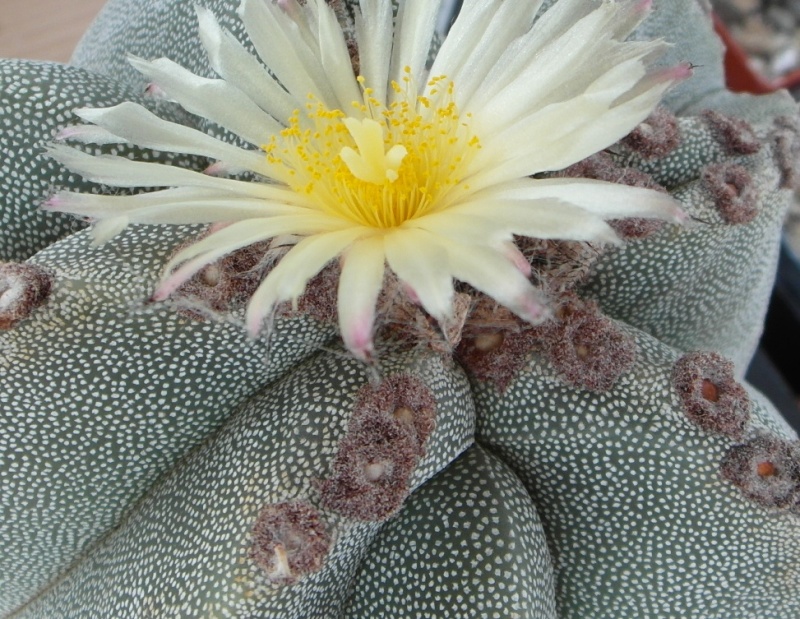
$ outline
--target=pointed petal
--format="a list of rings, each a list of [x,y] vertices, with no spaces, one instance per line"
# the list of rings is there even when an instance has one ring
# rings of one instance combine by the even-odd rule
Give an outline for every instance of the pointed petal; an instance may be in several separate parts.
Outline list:
[[[191,188],[177,188],[129,196],[112,196],[66,192],[59,192],[42,205],[42,210],[65,212],[95,219],[115,218],[123,215],[132,223],[177,225],[264,218],[269,216],[294,214],[301,215],[309,210],[300,207],[272,202],[254,198],[245,198],[203,189]]]
[[[86,122],[95,124],[139,146],[168,152],[192,154],[222,160],[262,175],[269,175],[270,170],[263,152],[245,150],[218,140],[195,129],[161,119],[141,105],[129,102],[125,102],[109,108],[84,108],[76,110],[75,114]]]
[[[165,58],[149,61],[130,56],[129,61],[138,71],[157,84],[186,110],[211,121],[231,131],[246,141],[258,146],[268,143],[271,137],[279,132],[284,127],[254,103],[242,92],[223,80],[204,78],[196,75],[174,62]]]
[[[128,218],[124,216],[120,216],[96,222],[91,229],[92,243],[93,246],[98,246],[103,244],[124,230],[130,222]]]
[[[97,126],[87,125],[79,125],[65,127],[59,130],[54,139],[58,141],[73,141],[85,144],[96,144],[100,145],[113,144],[121,144],[128,143],[128,140],[114,134],[107,130]]]
[[[261,59],[293,97],[298,107],[304,106],[309,93],[330,108],[336,108],[336,98],[322,68],[318,49],[314,50],[306,42],[297,24],[274,3],[261,0],[243,0],[238,10],[248,35]]]
[[[462,109],[466,108],[471,97],[495,68],[499,59],[512,41],[529,30],[532,22],[541,5],[541,0],[530,2],[503,2],[483,33],[479,37],[465,43],[462,53],[465,57],[455,73],[446,73],[452,76],[458,87],[458,98],[457,102]]]
[[[304,235],[330,231],[336,229],[336,225],[332,225],[331,218],[319,216],[310,217],[303,215],[287,215],[258,219],[250,219],[233,223],[180,251],[164,267],[165,276],[153,296],[154,300],[164,300],[182,284],[206,265],[236,250],[273,237],[285,234],[295,234]],[[177,265],[181,266],[172,272]]]
[[[547,239],[589,241],[609,243],[618,243],[618,238],[613,229],[600,218],[580,208],[554,200],[529,201],[496,199],[456,206],[443,213],[438,213],[419,219],[415,224],[437,235],[444,236],[463,243],[481,244],[499,248],[501,244],[516,235]]]
[[[549,312],[540,294],[520,272],[515,265],[494,249],[457,242],[441,237],[441,246],[447,251],[453,276],[490,296],[525,320],[535,324],[539,323],[547,317]]]
[[[273,78],[262,64],[253,56],[228,32],[222,29],[211,11],[203,7],[195,6],[198,16],[200,38],[209,58],[210,65],[218,75],[242,91],[257,105],[281,123],[290,117],[297,104],[290,94]]]
[[[489,133],[500,130],[520,118],[520,110],[529,110],[576,96],[601,75],[634,55],[651,59],[665,51],[666,47],[661,41],[625,43],[619,42],[648,12],[640,0],[600,4],[568,0],[557,3],[535,24],[528,34],[513,42],[494,68],[479,82],[475,84],[475,98],[469,103],[477,111],[483,111]],[[503,110],[499,118],[496,114],[498,110]]]
[[[351,246],[344,255],[338,290],[337,306],[341,334],[346,348],[357,358],[365,362],[370,362],[373,358],[373,332],[375,316],[375,306],[384,280],[385,256],[384,241],[381,236],[362,239]]]
[[[463,212],[472,212],[478,209],[483,202],[515,200],[528,201],[554,200],[573,205],[604,219],[612,219],[634,217],[662,219],[676,223],[682,223],[687,218],[679,202],[666,193],[639,187],[632,187],[594,179],[570,178],[535,179],[524,178],[509,184],[505,187],[488,189],[470,196],[468,204],[473,205]]]
[[[529,123],[521,123],[497,136],[476,157],[470,168],[478,172],[467,181],[474,191],[496,184],[542,172],[562,169],[611,145],[626,135],[651,113],[673,81],[663,80],[633,98],[610,108],[606,96],[586,95],[561,103],[548,106],[531,118]],[[501,139],[508,140],[506,150],[500,149]],[[532,142],[538,146],[533,153],[529,147]]]
[[[366,86],[373,89],[373,93],[378,101],[385,103],[387,99],[388,78],[391,60],[393,25],[393,10],[391,0],[360,0],[360,13],[356,13],[355,21],[358,50],[369,50],[370,53],[361,53],[360,58],[360,71],[365,80]]]
[[[411,70],[409,75],[419,87],[424,76],[424,70],[435,28],[436,19],[441,6],[441,0],[409,0],[401,3],[398,11],[394,35],[394,41],[390,77],[394,81],[402,85],[406,74],[406,66]]]
[[[349,228],[349,229],[311,236],[300,240],[278,263],[252,296],[247,308],[246,323],[248,331],[253,337],[260,331],[264,318],[271,313],[275,306],[284,301],[295,301],[303,292],[308,281],[358,239],[374,232],[366,228]]]
[[[319,34],[320,52],[322,65],[338,100],[340,109],[351,115],[357,112],[352,103],[360,103],[362,98],[360,90],[355,78],[349,51],[341,27],[333,10],[327,3],[320,3],[318,7],[319,17]]]
[[[456,17],[435,58],[430,72],[431,76],[445,75],[452,79],[465,62],[476,42],[480,41],[488,25],[504,1],[500,0],[465,0],[460,8]]]
[[[184,168],[150,162],[133,161],[124,157],[108,155],[94,156],[63,145],[51,144],[45,150],[46,155],[59,162],[70,170],[81,175],[90,181],[120,187],[175,187],[179,186],[202,187],[230,192],[237,195],[243,195],[302,205],[311,205],[307,199],[283,186],[256,182],[249,182],[219,178]]]
[[[407,228],[401,228],[386,235],[385,242],[386,258],[389,266],[396,275],[414,291],[424,309],[442,325],[446,323],[451,313],[453,292],[452,276],[449,270],[447,252],[438,246],[436,237],[423,230]]]

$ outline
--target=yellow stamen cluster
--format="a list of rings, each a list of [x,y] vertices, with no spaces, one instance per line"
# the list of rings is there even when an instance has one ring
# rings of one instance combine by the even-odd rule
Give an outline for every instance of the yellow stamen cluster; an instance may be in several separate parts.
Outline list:
[[[467,165],[480,147],[480,141],[469,131],[469,116],[460,117],[453,99],[454,85],[443,76],[431,79],[425,96],[418,95],[407,70],[403,86],[393,82],[393,102],[387,107],[375,98],[371,89],[364,87],[364,78],[358,77],[364,101],[353,103],[355,113],[350,117],[340,110],[330,110],[312,97],[308,101],[305,114],[295,111],[286,128],[264,148],[270,163],[280,168],[276,176],[287,179],[293,190],[306,195],[320,211],[369,227],[388,229],[423,215],[446,208],[448,190],[462,182]]]

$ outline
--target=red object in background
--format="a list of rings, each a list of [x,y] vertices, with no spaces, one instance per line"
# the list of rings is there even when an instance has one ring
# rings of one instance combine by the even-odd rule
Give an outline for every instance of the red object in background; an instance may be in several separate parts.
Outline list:
[[[713,13],[714,28],[726,47],[724,62],[725,62],[726,82],[729,89],[735,92],[746,92],[756,94],[769,93],[784,88],[792,88],[800,85],[800,70],[793,71],[777,79],[769,79],[753,70],[748,61],[747,55],[718,16]]]

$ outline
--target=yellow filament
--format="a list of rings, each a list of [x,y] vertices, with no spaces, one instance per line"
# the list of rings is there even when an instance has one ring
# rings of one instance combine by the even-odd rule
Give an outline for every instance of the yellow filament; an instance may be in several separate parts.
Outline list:
[[[364,100],[352,103],[357,114],[348,117],[342,110],[330,110],[310,96],[303,119],[300,111],[296,110],[279,136],[263,147],[270,163],[288,171],[291,189],[309,196],[320,211],[369,227],[388,229],[447,206],[446,196],[450,189],[462,182],[467,165],[480,147],[480,141],[470,130],[468,117],[460,116],[453,99],[454,85],[443,76],[430,79],[427,96],[418,96],[410,78],[406,76],[402,87],[394,82],[395,101],[387,107],[376,99],[359,76]]]

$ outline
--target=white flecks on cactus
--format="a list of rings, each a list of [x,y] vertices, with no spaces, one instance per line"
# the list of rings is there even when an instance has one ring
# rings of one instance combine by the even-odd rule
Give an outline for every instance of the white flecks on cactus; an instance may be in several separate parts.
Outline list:
[[[535,508],[520,481],[500,459],[478,447],[473,447],[440,474],[416,491],[396,518],[391,520],[376,539],[360,566],[352,593],[343,614],[346,619],[428,619],[432,618],[467,619],[478,617],[489,619],[556,619],[552,568],[545,535]],[[407,534],[411,530],[417,533],[412,537]]]
[[[223,617],[264,616],[286,619],[329,619],[335,616],[351,591],[354,575],[380,525],[374,523],[355,523],[321,508],[320,513],[333,543],[319,570],[307,573],[292,586],[279,586],[251,554],[260,516],[266,506],[298,501],[314,505],[317,499],[312,482],[326,476],[340,440],[345,433],[358,391],[369,379],[364,366],[338,351],[317,355],[240,407],[215,436],[205,442],[154,486],[117,530],[100,543],[59,582],[27,606],[19,617],[77,616],[95,618],[158,615],[184,617],[218,616]],[[474,432],[474,413],[467,381],[457,368],[445,368],[440,360],[412,355],[384,357],[382,370],[385,375],[413,373],[431,392],[442,419],[428,440],[428,451],[414,471],[410,484],[413,489],[434,475],[470,446]]]
[[[239,325],[220,321],[203,323],[185,318],[167,308],[145,307],[144,301],[163,264],[163,257],[188,234],[186,229],[170,228],[128,230],[115,244],[92,250],[85,232],[56,243],[36,256],[32,269],[48,269],[54,281],[49,300],[4,335],[3,349],[13,351],[0,374],[3,414],[0,418],[0,438],[4,491],[0,495],[3,517],[0,527],[0,613],[12,610],[65,570],[94,540],[112,528],[163,472],[222,423],[229,413],[250,395],[317,350],[333,336],[332,330],[305,318],[296,318],[277,330],[271,343],[249,341]]]
[[[672,88],[662,111],[645,119],[628,138],[560,173],[632,185],[629,210],[596,214],[624,239],[635,238],[622,250],[577,241],[517,237],[492,249],[526,279],[529,274],[561,318],[589,292],[614,320],[608,322],[639,344],[636,357],[618,365],[609,384],[593,392],[582,376],[571,383],[546,354],[556,321],[535,327],[474,288],[456,283],[452,323],[443,328],[416,304],[430,298],[406,286],[388,269],[378,302],[385,326],[374,334],[382,372],[368,371],[331,343],[341,265],[332,260],[308,285],[295,308],[278,307],[271,341],[247,341],[242,330],[242,300],[298,238],[291,236],[232,253],[198,271],[165,307],[146,304],[172,251],[197,239],[197,227],[132,226],[99,248],[85,232],[56,243],[30,260],[55,275],[52,297],[0,337],[0,615],[52,617],[271,616],[328,619],[412,615],[593,618],[791,619],[800,614],[797,439],[760,398],[733,380],[746,363],[771,282],[780,223],[797,173],[797,106],[788,97],[737,97],[723,89],[720,45],[712,36],[704,0],[659,0],[631,38],[644,42],[638,49],[663,51],[662,66],[696,64],[695,77]],[[74,58],[83,68],[1,61],[4,92],[0,93],[4,162],[31,161],[32,146],[51,138],[69,110],[105,125],[69,126],[54,138],[80,145],[81,153],[58,144],[52,152],[106,182],[122,169],[171,189],[133,195],[150,187],[110,188],[113,204],[142,213],[166,196],[175,210],[191,204],[208,212],[212,202],[196,202],[212,188],[259,185],[257,176],[233,176],[265,156],[226,127],[252,138],[290,122],[298,72],[283,72],[276,87],[246,78],[232,101],[252,99],[269,118],[263,126],[215,106],[205,118],[170,103],[169,84],[149,84],[141,102],[158,117],[130,103],[115,109],[131,122],[127,129],[98,109],[142,93],[149,79],[177,74],[208,92],[230,91],[230,82],[265,70],[258,57],[272,42],[250,41],[233,0],[211,0],[198,12],[189,0],[111,0]],[[604,80],[594,52],[609,45],[624,55],[640,44],[589,38],[572,47],[567,21],[587,29],[599,16],[635,15],[651,2],[545,0],[533,30],[558,33],[547,46],[554,59],[530,82],[517,69],[536,53],[536,38],[527,32],[538,2],[467,0],[438,65],[449,59],[466,61],[451,77],[455,98],[484,89],[504,104],[481,128],[474,117],[467,131],[486,146],[492,123],[511,119],[548,74],[565,88],[540,92],[558,101],[554,115],[593,79]],[[270,1],[261,10],[278,19],[265,27],[297,29],[283,50],[296,49],[319,101],[340,97],[347,82],[321,77],[313,58],[332,29],[341,45],[324,56],[331,77],[346,71],[374,75],[381,66],[403,74],[403,62],[392,64],[395,20],[399,58],[413,49],[415,84],[424,88],[429,28],[407,27],[436,3],[333,0],[342,38],[322,2]],[[322,488],[353,423],[373,417],[402,427],[394,446],[414,451],[405,509],[383,523],[359,522],[325,508]],[[3,168],[4,240],[22,259],[66,232],[56,226],[41,236],[53,212],[23,218],[45,192],[63,187],[83,197],[70,197],[94,218],[106,198],[86,194],[100,188],[39,158],[27,172]],[[413,158],[414,141],[378,140],[367,115],[341,119],[339,147],[348,175],[403,184],[403,167]],[[701,173],[711,165],[739,166],[754,180],[755,218],[750,222],[726,222]],[[689,350],[722,348],[739,370],[702,367],[690,381],[688,405],[675,383],[675,363]],[[629,216],[645,208],[648,195],[678,198],[698,221],[687,230]],[[705,422],[728,412],[724,394],[751,401],[751,418],[734,414],[721,432]],[[114,136],[135,126],[141,146],[186,145],[198,157],[139,149]],[[369,458],[358,467],[367,483],[379,482],[393,467],[393,457]],[[544,126],[531,147],[552,136],[553,147],[570,123]],[[295,297],[309,273],[284,277],[282,296]],[[382,16],[379,37],[356,16],[362,9]],[[437,406],[435,425],[416,381],[429,387]],[[102,239],[128,222],[113,218],[94,230]],[[472,243],[469,225],[452,232],[457,242]],[[451,349],[475,380],[470,386],[453,361]],[[450,290],[451,282],[431,277],[430,290]],[[583,339],[572,346],[576,359],[590,351]],[[92,157],[100,152],[124,154],[125,160]],[[158,224],[158,207],[141,218]],[[482,444],[449,466],[474,441]]]
[[[142,147],[205,156],[223,162],[214,171],[243,170],[264,180],[251,182],[194,175],[120,159],[88,158],[54,146],[47,152],[70,169],[96,181],[124,187],[168,186],[133,198],[97,200],[72,192],[59,193],[48,207],[98,219],[93,235],[102,243],[131,223],[227,223],[224,227],[175,255],[153,297],[162,301],[205,266],[236,249],[277,237],[294,238],[294,245],[252,294],[247,313],[247,329],[255,334],[281,301],[297,302],[310,280],[332,260],[341,257],[337,311],[345,347],[363,361],[372,361],[375,308],[387,265],[413,292],[419,303],[444,329],[453,319],[453,280],[462,281],[492,297],[529,322],[538,323],[548,314],[543,299],[518,266],[525,263],[510,243],[513,235],[615,243],[617,236],[604,220],[628,216],[681,221],[681,210],[668,194],[583,179],[533,179],[531,175],[563,168],[619,140],[648,116],[666,90],[692,73],[687,65],[655,72],[652,62],[665,51],[663,42],[628,44],[623,40],[647,15],[649,4],[630,0],[589,6],[569,0],[557,4],[533,26],[538,2],[464,6],[430,68],[425,67],[440,1],[406,0],[393,23],[391,0],[363,4],[356,12],[355,42],[360,74],[355,76],[348,42],[334,10],[321,0],[284,4],[244,0],[238,12],[257,54],[251,57],[205,8],[197,8],[201,41],[218,79],[204,78],[165,58],[148,61],[132,57],[133,66],[189,111],[225,128],[259,150],[237,148],[191,129],[161,120],[136,104],[78,110],[79,117]]]
[[[709,434],[687,419],[671,377],[679,353],[645,334],[633,331],[640,351],[636,365],[607,393],[580,392],[563,385],[549,368],[532,362],[505,393],[477,385],[478,442],[501,456],[523,480],[540,513],[554,560],[559,617],[572,619],[642,616],[654,619],[700,616],[710,619],[757,616],[766,619],[787,619],[800,613],[800,531],[795,514],[770,512],[747,498],[735,486],[719,477],[720,462],[734,443],[732,438]],[[788,438],[762,406],[754,403],[750,432],[772,432],[784,443]],[[788,475],[795,475],[796,465],[785,467]]]
[[[694,224],[678,233],[668,227],[645,242],[629,243],[621,248],[611,248],[598,259],[591,278],[582,292],[597,300],[602,310],[610,316],[638,327],[681,350],[714,349],[735,362],[737,378],[742,376],[756,348],[775,275],[782,222],[789,204],[790,193],[782,187],[781,176],[774,159],[774,146],[769,143],[771,121],[753,125],[764,145],[757,153],[730,156],[704,117],[679,118],[682,144],[663,159],[645,160],[626,152],[620,156],[649,173],[681,201]],[[717,173],[711,189],[703,173],[709,165],[738,170],[738,180],[749,178],[740,191],[725,186]],[[735,222],[727,221],[722,202],[731,207]],[[777,111],[783,107],[784,101],[778,98],[773,101]]]

